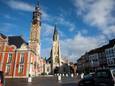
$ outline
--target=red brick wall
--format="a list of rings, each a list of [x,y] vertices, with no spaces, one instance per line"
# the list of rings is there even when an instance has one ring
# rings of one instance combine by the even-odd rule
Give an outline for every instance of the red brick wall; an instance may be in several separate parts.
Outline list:
[[[8,58],[8,54],[11,53],[12,53],[12,60],[10,64],[10,70],[8,76],[12,76],[13,74],[14,65],[15,57],[15,49],[14,51],[15,47],[16,46],[11,46],[7,45],[5,46],[4,47],[4,52],[2,52],[2,56],[3,62],[2,69],[5,73],[6,69],[6,66]],[[3,60],[3,58],[4,58],[4,59]]]
[[[25,57],[24,60],[25,58],[24,62],[25,66],[24,64],[24,76],[26,76],[27,68],[28,56],[28,52],[25,52],[24,57]]]
[[[17,56],[16,59],[17,57],[16,66],[15,76],[26,76],[27,71],[27,67],[28,55],[28,51],[23,51],[24,55],[24,68],[23,73],[20,73],[18,72],[20,63],[20,56],[22,52],[18,51],[20,52],[17,52]]]
[[[31,61],[32,60],[31,62],[34,64],[35,61],[37,61],[38,57],[36,57],[35,53],[32,52],[28,50],[20,50],[16,51],[16,47],[13,45],[8,45],[6,42],[5,44],[6,40],[7,39],[2,39],[0,36],[0,64],[3,60],[2,71],[6,72],[4,71],[6,71],[6,66],[9,52],[10,53],[12,53],[13,57],[12,55],[12,60],[10,64],[11,64],[9,74],[8,72],[7,76],[13,76],[14,74],[14,77],[22,76],[26,76],[27,74],[26,73],[30,70],[27,70],[30,65],[29,63],[28,65],[29,60],[28,62],[29,58],[28,60],[29,57]],[[20,59],[20,57],[21,53],[24,53],[24,69],[22,74],[21,74],[18,72],[19,68],[20,61],[19,63]],[[32,71],[35,72],[35,68],[34,65]],[[29,51],[30,52],[30,58],[29,56]],[[4,44],[3,42],[4,40]]]

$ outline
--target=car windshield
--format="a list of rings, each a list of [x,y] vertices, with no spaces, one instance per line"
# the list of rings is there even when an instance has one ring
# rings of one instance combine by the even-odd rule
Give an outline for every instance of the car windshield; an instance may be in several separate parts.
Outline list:
[[[100,78],[106,78],[110,76],[110,72],[108,71],[98,71],[95,76],[96,77],[100,77],[98,78],[102,77]]]

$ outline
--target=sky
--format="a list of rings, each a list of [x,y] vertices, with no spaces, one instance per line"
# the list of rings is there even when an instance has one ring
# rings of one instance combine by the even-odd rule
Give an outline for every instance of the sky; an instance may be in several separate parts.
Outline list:
[[[41,44],[41,56],[44,57],[49,57],[50,51],[52,47],[52,42],[54,27],[55,23],[57,25],[57,29],[59,34],[60,41],[61,53],[63,58],[66,58],[72,61],[76,61],[79,57],[90,50],[101,46],[105,44],[110,40],[114,38],[115,38],[115,0],[39,0],[42,14],[41,22],[42,20],[41,31],[41,40],[40,38]],[[32,13],[34,10],[35,5],[37,1],[38,0],[0,0],[0,32],[6,35],[19,35],[23,36],[28,43],[29,39],[31,26],[32,20]]]

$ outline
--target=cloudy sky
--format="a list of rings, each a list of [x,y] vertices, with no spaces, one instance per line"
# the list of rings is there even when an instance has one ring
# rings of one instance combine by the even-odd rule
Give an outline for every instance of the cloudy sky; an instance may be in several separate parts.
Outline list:
[[[39,0],[42,13],[42,18],[41,37],[41,56],[49,58],[49,54],[52,46],[52,37],[55,23],[57,26],[60,38],[60,43],[62,56],[63,56],[75,61],[77,59],[83,54],[91,49],[101,46],[109,41],[110,39],[115,38],[115,0]],[[23,35],[26,41],[29,41],[29,37],[31,25],[32,17],[32,13],[34,9],[35,4],[37,0],[0,0],[0,32],[6,35]]]

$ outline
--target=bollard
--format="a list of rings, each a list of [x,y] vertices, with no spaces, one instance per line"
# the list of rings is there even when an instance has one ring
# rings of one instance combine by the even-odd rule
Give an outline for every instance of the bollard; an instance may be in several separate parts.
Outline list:
[[[30,76],[28,79],[28,82],[32,82],[32,78]]]
[[[71,74],[71,77],[73,77],[73,74]]]
[[[58,75],[58,80],[60,84],[61,82],[61,75]]]
[[[68,77],[68,74],[66,74],[66,77]]]
[[[84,76],[84,73],[81,74],[81,80]]]

